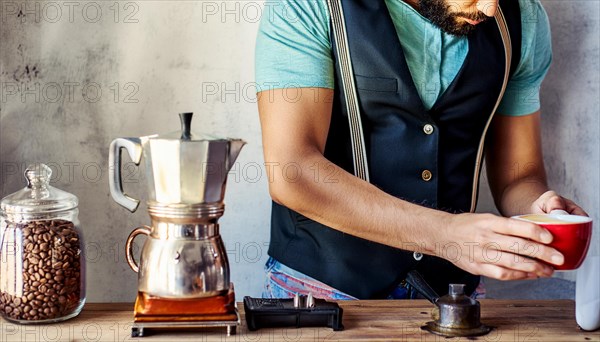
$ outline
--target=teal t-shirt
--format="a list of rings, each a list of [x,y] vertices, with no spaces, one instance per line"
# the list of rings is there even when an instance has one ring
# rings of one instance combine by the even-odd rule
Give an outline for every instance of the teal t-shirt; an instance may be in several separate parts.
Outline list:
[[[326,0],[266,0],[256,44],[256,82],[259,91],[268,89],[310,87],[334,88],[334,68],[331,50],[330,28]],[[415,9],[401,0],[385,0],[398,34],[413,81],[426,108],[429,110],[454,79],[463,63],[468,52],[468,38],[455,36],[445,33],[419,14]],[[552,59],[550,30],[547,16],[539,0],[518,0],[521,8],[522,30],[521,56],[519,64],[510,80],[497,113],[516,116],[533,113],[540,108],[539,91],[541,83],[550,65]]]

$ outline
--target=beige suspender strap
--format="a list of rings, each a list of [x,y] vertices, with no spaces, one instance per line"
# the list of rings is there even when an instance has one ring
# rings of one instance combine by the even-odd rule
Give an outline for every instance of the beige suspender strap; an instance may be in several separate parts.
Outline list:
[[[505,57],[505,68],[503,84],[497,100],[492,112],[487,122],[480,140],[475,167],[471,205],[470,211],[474,213],[477,203],[477,196],[480,172],[482,165],[483,154],[486,134],[495,113],[504,95],[510,74],[512,54],[512,48],[510,36],[504,15],[499,5],[498,8],[494,16],[500,32],[504,47]]]
[[[344,18],[341,0],[327,0],[332,24],[332,31],[338,56],[338,60],[341,73],[342,85],[349,121],[353,157],[354,173],[357,177],[369,182],[369,178],[368,165],[362,124],[352,67]]]

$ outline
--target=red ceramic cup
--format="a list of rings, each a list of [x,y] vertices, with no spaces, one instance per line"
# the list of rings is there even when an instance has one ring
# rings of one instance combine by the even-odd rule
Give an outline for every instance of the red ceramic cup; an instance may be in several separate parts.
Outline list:
[[[548,230],[553,236],[553,240],[549,245],[563,254],[565,259],[563,266],[551,265],[557,270],[573,270],[578,268],[582,263],[587,253],[591,239],[592,229],[592,220],[590,217],[564,214],[530,214],[515,216],[514,218],[525,220],[538,224]]]

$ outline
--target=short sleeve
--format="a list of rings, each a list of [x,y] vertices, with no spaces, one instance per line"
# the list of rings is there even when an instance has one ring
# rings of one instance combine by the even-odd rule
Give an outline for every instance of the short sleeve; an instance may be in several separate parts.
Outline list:
[[[540,109],[540,86],[550,66],[552,58],[551,33],[547,15],[539,0],[519,0],[521,11],[522,31],[521,60],[513,75],[509,80],[505,94],[497,111],[504,115],[517,116],[530,114]]]
[[[266,0],[256,41],[255,62],[255,74],[258,91],[281,88],[317,87],[334,88],[334,74],[329,33],[329,19],[325,0]]]

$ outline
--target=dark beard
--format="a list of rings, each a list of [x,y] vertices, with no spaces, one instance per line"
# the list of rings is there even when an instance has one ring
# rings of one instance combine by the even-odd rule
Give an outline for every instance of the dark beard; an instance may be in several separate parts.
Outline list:
[[[451,6],[447,5],[447,0],[419,0],[419,6],[418,10],[420,14],[442,30],[450,34],[458,36],[465,36],[476,30],[476,25],[472,25],[468,23],[457,20],[458,16],[474,20],[486,20],[490,18],[479,12],[475,14],[463,12],[451,12]]]

